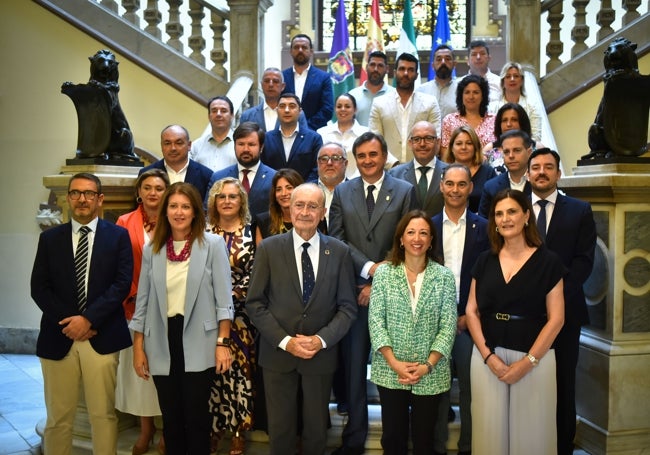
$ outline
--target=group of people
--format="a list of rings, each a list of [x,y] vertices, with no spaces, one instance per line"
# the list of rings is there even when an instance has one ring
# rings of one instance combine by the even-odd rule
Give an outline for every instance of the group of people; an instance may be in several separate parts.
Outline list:
[[[582,285],[591,271],[596,234],[590,205],[559,192],[560,156],[539,143],[534,107],[526,106],[521,66],[510,62],[499,77],[488,71],[489,51],[484,42],[472,42],[469,58],[471,74],[459,80],[452,78],[455,61],[451,48],[439,45],[434,54],[435,79],[415,90],[419,62],[410,53],[398,56],[395,67],[396,88],[386,85],[387,57],[379,51],[369,55],[366,83],[334,100],[328,75],[311,65],[312,43],[307,35],[296,35],[291,42],[292,68],[267,68],[262,76],[263,103],[244,112],[233,130],[234,107],[227,97],[217,96],[207,102],[210,129],[193,143],[186,128],[172,124],[161,131],[162,159],[142,169],[135,183],[136,210],[119,217],[117,227],[99,218],[104,197],[98,177],[84,172],[71,177],[67,190],[72,221],[41,234],[31,281],[32,296],[43,312],[37,351],[43,365],[47,421],[43,443],[47,453],[70,453],[74,412],[81,385],[88,405],[95,454],[115,454],[117,431],[116,409],[140,416],[140,432],[131,453],[146,454],[155,438],[154,416],[162,414],[163,432],[156,445],[160,454],[213,454],[228,433],[230,455],[245,454],[247,430],[267,430],[270,454],[325,454],[331,390],[347,419],[336,455],[363,454],[368,432],[367,365],[371,358],[370,380],[378,386],[382,411],[382,445],[386,454],[407,454],[410,440],[414,454],[446,454],[450,386],[453,373],[459,380],[461,428],[458,454],[572,453],[575,430],[575,377],[580,327],[588,321]]]

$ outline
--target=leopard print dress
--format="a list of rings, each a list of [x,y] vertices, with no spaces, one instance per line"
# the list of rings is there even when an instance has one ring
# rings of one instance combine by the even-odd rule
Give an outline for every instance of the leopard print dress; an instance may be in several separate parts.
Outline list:
[[[216,433],[224,430],[231,431],[244,431],[251,430],[253,425],[253,414],[255,355],[255,341],[256,331],[245,311],[245,302],[255,250],[254,231],[249,224],[233,232],[226,232],[218,227],[213,227],[211,231],[222,236],[228,247],[231,270],[232,292],[235,315],[230,335],[234,344],[232,366],[226,373],[218,374],[211,387],[210,410],[213,417],[212,431]]]

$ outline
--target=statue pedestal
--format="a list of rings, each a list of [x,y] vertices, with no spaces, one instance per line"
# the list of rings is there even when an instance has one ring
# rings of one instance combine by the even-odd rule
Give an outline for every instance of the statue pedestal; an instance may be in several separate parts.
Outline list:
[[[574,176],[563,178],[559,185],[567,194],[591,202],[598,233],[594,269],[585,286],[591,324],[583,327],[576,383],[576,404],[579,417],[576,439],[577,444],[592,455],[609,454],[640,454],[650,450],[650,200],[647,195],[650,184],[650,164],[616,163],[574,168]]]
[[[101,180],[104,197],[104,201],[100,211],[100,217],[114,223],[120,215],[135,209],[135,192],[134,187],[140,167],[100,165],[90,164],[88,165],[66,165],[61,167],[61,174],[43,176],[43,185],[54,192],[56,196],[56,205],[62,208],[62,223],[69,222],[69,207],[66,200],[68,183],[72,175],[81,172],[86,172],[94,174]]]

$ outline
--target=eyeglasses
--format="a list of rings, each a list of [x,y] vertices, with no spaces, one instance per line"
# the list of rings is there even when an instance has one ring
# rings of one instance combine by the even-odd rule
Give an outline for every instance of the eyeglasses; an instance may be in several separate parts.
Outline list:
[[[414,143],[415,144],[419,144],[423,142],[427,144],[432,144],[436,141],[437,137],[433,136],[427,136],[423,137],[415,136],[410,138],[410,141]]]
[[[333,163],[337,163],[342,161],[346,158],[340,155],[333,155],[331,156],[321,156],[317,158],[317,161],[322,164],[326,164],[327,163],[331,160]]]
[[[240,194],[225,194],[221,193],[216,196],[218,200],[223,201],[227,199],[230,200],[236,200],[240,198]]]
[[[83,191],[77,190],[72,190],[68,191],[68,196],[69,196],[71,200],[79,200],[82,194],[85,198],[85,199],[90,201],[94,200],[99,193],[94,191],[88,190]]]
[[[299,211],[301,211],[305,209],[306,208],[310,211],[312,212],[317,210],[321,208],[321,206],[317,204],[311,203],[297,202],[293,204],[293,207]]]

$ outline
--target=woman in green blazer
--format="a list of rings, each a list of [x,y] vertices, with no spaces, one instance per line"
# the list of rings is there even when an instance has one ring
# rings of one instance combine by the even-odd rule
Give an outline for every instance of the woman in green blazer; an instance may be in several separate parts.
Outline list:
[[[454,341],[457,315],[455,281],[453,273],[435,260],[436,232],[431,220],[423,211],[415,210],[406,214],[398,224],[388,262],[378,267],[373,280],[369,311],[369,329],[373,352],[371,379],[378,387],[382,409],[382,446],[386,455],[407,454],[409,433],[412,437],[413,455],[433,453],[434,431],[440,394],[450,389],[450,377],[449,358]]]

